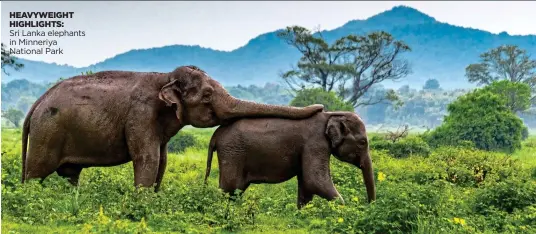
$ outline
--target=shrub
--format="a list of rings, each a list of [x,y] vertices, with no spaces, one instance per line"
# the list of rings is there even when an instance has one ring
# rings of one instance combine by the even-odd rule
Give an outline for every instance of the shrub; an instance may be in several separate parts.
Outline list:
[[[521,169],[518,161],[502,153],[490,152],[479,150],[475,150],[459,147],[441,147],[432,152],[429,158],[435,165],[445,171],[445,178],[446,180],[459,185],[470,186],[479,185],[485,182],[493,183],[502,181],[509,177],[518,175]]]
[[[329,92],[325,91],[320,88],[313,88],[309,89],[305,89],[298,91],[296,97],[291,101],[290,105],[297,107],[303,107],[314,104],[323,104],[327,111],[349,111],[353,112],[354,110],[353,106],[349,103],[346,102],[340,98],[333,92]]]
[[[393,233],[394,230],[398,230],[394,233],[408,233],[417,228],[417,220],[419,215],[430,216],[437,215],[442,192],[440,188],[431,186],[421,186],[411,183],[407,183],[391,184],[387,183],[378,190],[378,200],[372,205],[368,209],[355,225],[355,229],[361,230],[365,233]]]
[[[527,139],[528,139],[529,135],[529,130],[527,126],[524,126],[522,130],[522,133],[521,138],[523,141]]]
[[[505,101],[498,96],[489,91],[478,89],[458,98],[448,106],[449,115],[445,117],[443,124],[434,130],[428,137],[429,144],[435,147],[443,145],[457,145],[463,141],[470,141],[474,143],[476,148],[486,150],[511,152],[521,147],[521,138],[523,126],[521,119],[510,111],[507,107]]]
[[[513,211],[523,209],[526,207],[536,204],[536,182],[512,177],[510,179],[491,185],[480,191],[475,195],[474,207],[475,211],[486,216],[491,210],[496,209],[510,213],[515,212]]]
[[[197,144],[197,140],[195,136],[192,134],[184,131],[180,131],[179,133],[172,137],[168,143],[168,150],[169,152],[178,153],[183,153],[186,148],[194,146]]]
[[[385,150],[392,156],[396,158],[401,158],[410,156],[415,155],[428,156],[430,152],[430,148],[426,142],[421,138],[417,136],[409,136],[395,142],[385,140],[375,136],[371,138],[371,142],[370,145],[371,149],[380,150]]]

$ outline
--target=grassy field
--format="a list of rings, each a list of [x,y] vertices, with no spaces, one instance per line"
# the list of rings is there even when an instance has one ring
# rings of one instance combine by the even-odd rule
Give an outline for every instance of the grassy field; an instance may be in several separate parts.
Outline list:
[[[161,192],[154,193],[147,189],[134,191],[132,163],[114,167],[85,169],[82,173],[79,188],[71,187],[66,180],[53,173],[41,186],[36,179],[21,186],[20,130],[8,129],[2,131],[2,207],[1,233],[283,233],[536,233],[536,137],[531,137],[523,143],[523,148],[511,155],[460,148],[435,148],[427,156],[411,155],[401,158],[394,158],[385,151],[372,151],[377,188],[378,200],[372,204],[366,203],[366,194],[361,175],[358,169],[333,159],[331,163],[333,181],[346,201],[344,205],[336,201],[330,203],[316,196],[312,203],[301,210],[296,209],[297,184],[295,179],[276,185],[252,185],[241,199],[231,203],[217,188],[218,163],[214,163],[208,187],[202,184],[206,162],[206,147],[213,129],[189,129],[182,130],[195,135],[198,141],[196,145],[179,154],[170,154]]]

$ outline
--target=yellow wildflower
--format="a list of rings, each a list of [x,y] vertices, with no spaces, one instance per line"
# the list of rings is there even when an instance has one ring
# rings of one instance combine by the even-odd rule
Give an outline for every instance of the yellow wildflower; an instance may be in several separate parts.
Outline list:
[[[378,181],[380,181],[380,182],[385,180],[386,178],[384,177],[386,177],[384,173],[383,172],[379,172],[378,175]]]
[[[465,220],[461,218],[454,217],[453,219],[454,223],[459,224],[463,226],[466,224]]]
[[[344,219],[343,218],[339,218],[338,221],[340,223],[344,222]]]

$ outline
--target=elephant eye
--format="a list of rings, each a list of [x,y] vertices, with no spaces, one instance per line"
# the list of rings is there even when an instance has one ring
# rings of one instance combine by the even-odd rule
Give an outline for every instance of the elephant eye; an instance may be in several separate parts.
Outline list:
[[[211,92],[207,91],[205,93],[204,91],[202,98],[202,102],[207,103],[211,102],[211,96],[212,98]]]

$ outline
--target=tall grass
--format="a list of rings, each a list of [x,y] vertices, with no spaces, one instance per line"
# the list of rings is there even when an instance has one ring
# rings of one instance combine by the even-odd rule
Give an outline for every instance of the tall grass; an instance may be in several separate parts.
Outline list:
[[[525,142],[521,150],[510,155],[460,148],[445,148],[433,149],[428,156],[416,155],[400,158],[393,157],[385,151],[372,151],[378,200],[372,204],[366,203],[366,194],[359,168],[331,159],[332,179],[347,203],[329,202],[316,196],[311,203],[301,210],[296,209],[297,184],[295,179],[279,184],[261,184],[251,186],[241,198],[231,202],[218,188],[218,172],[217,163],[213,163],[208,186],[202,185],[206,163],[206,146],[214,129],[189,129],[182,130],[195,135],[199,143],[179,154],[170,153],[161,192],[155,193],[148,189],[134,190],[132,163],[111,167],[99,167],[84,169],[81,175],[79,188],[73,187],[64,179],[53,173],[42,185],[36,180],[30,180],[27,184],[21,185],[20,130],[2,130],[2,233],[360,233],[536,233],[536,138],[532,137]]]

